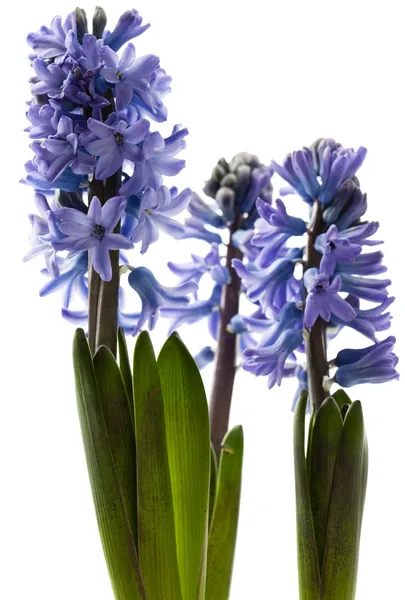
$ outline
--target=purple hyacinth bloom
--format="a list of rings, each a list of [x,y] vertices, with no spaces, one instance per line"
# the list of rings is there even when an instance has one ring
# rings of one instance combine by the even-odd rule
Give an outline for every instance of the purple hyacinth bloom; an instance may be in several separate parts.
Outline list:
[[[348,295],[346,301],[351,304],[356,312],[356,318],[348,323],[341,320],[336,317],[332,317],[331,321],[331,325],[340,327],[347,326],[355,330],[374,341],[376,341],[376,332],[383,331],[389,329],[392,316],[387,310],[396,299],[393,297],[387,298],[380,304],[372,308],[364,309],[359,309],[360,301],[356,296]]]
[[[311,148],[304,148],[288,155],[282,166],[273,161],[271,165],[275,172],[288,182],[306,202],[312,203],[316,198],[325,206],[331,202],[339,189],[346,180],[352,179],[363,162],[367,152],[365,148],[361,147],[356,151],[344,148],[331,140],[324,140],[323,146],[318,145],[318,152],[316,156]]]
[[[266,267],[277,258],[281,249],[290,237],[295,236],[302,236],[306,231],[306,223],[301,218],[288,216],[284,203],[279,199],[276,200],[276,208],[258,198],[256,205],[260,218],[255,221],[255,231],[252,240],[252,244],[262,249],[256,263],[260,267]]]
[[[250,179],[250,183],[249,187],[245,193],[243,200],[240,205],[240,209],[242,213],[250,213],[256,202],[260,197],[262,202],[269,204],[272,200],[272,195],[271,188],[269,185],[271,178],[274,173],[273,168],[262,165],[261,166],[253,168],[249,174]],[[240,178],[240,173],[238,173],[238,174]]]
[[[38,57],[42,59],[53,59],[57,63],[62,61],[66,52],[66,36],[70,30],[76,31],[76,21],[74,13],[70,13],[63,21],[61,16],[55,16],[52,21],[50,27],[42,26],[39,31],[30,33],[27,37],[27,42],[34,51],[30,58]]]
[[[198,301],[192,303],[187,306],[177,307],[165,307],[161,309],[161,316],[172,319],[169,330],[169,334],[185,323],[192,324],[197,322],[206,317],[214,321],[209,324],[210,333],[215,340],[217,336],[217,329],[219,321],[219,317],[221,293],[221,286],[216,285],[213,289],[211,296],[208,300]]]
[[[201,198],[194,192],[192,198],[188,207],[188,211],[192,217],[200,220],[204,223],[216,228],[225,228],[226,223],[222,215],[216,210],[216,206],[212,204],[209,204]]]
[[[261,251],[259,247],[255,246],[252,241],[255,234],[255,229],[249,229],[245,230],[239,229],[232,236],[232,243],[236,248],[240,249],[246,259],[252,262],[256,260],[259,255]]]
[[[24,130],[29,132],[29,137],[32,139],[44,138],[56,134],[57,122],[55,122],[55,110],[51,105],[47,104],[41,106],[33,102],[30,105],[26,115],[31,124]]]
[[[206,346],[199,351],[193,358],[199,370],[202,370],[206,366],[214,361],[215,357],[215,352],[210,346]]]
[[[345,273],[353,275],[377,275],[387,271],[387,267],[382,264],[383,254],[380,250],[375,252],[360,254],[351,264],[338,263],[336,267],[336,272],[340,274]]]
[[[104,44],[116,51],[118,50],[128,41],[135,38],[140,35],[149,28],[150,24],[142,25],[142,18],[136,10],[132,9],[127,11],[121,15],[113,31],[111,32],[105,32],[104,37]]]
[[[136,326],[132,332],[132,335],[136,335],[148,320],[148,329],[153,329],[157,321],[159,309],[165,306],[187,306],[190,300],[186,295],[196,291],[197,285],[193,282],[189,282],[176,287],[167,287],[160,284],[156,279],[150,270],[144,267],[132,268],[128,278],[129,285],[138,293],[142,303],[142,307],[139,319]]]
[[[43,140],[41,147],[48,151],[48,156],[49,168],[46,174],[46,178],[50,181],[54,182],[69,166],[75,174],[90,174],[94,171],[96,164],[96,160],[86,152],[79,149],[80,139],[78,135],[74,132],[74,124],[73,120],[66,116],[62,116],[59,121],[57,128],[57,136]]]
[[[356,296],[359,298],[373,302],[383,302],[388,296],[388,292],[386,288],[391,284],[391,280],[385,280],[358,276],[345,273],[342,272],[340,276],[342,284],[342,291]]]
[[[132,44],[128,44],[120,58],[110,47],[105,46],[100,50],[100,54],[105,64],[100,73],[103,78],[110,83],[115,84],[116,101],[117,111],[123,110],[130,103],[133,93],[139,93],[146,92],[149,87],[149,83],[159,66],[159,58],[153,55],[147,55],[140,58],[136,58],[135,48]]]
[[[284,296],[282,304],[283,306],[288,299],[286,294],[288,281],[293,277],[296,261],[302,250],[293,249],[291,256],[276,259],[269,267],[259,270],[255,265],[245,265],[238,259],[233,259],[232,264],[246,289],[246,296],[253,302],[258,302],[266,315],[268,310],[273,308],[276,303],[280,306],[276,299],[277,292],[282,288],[282,296]]]
[[[60,272],[57,277],[52,279],[43,286],[40,291],[40,297],[46,296],[57,291],[63,291],[62,309],[68,311],[72,299],[72,295],[74,290],[78,291],[82,299],[87,303],[88,295],[88,285],[86,276],[88,271],[88,254],[86,251],[78,254],[73,259],[59,259],[58,267]]]
[[[337,294],[342,288],[342,282],[340,276],[336,276],[331,284],[327,275],[320,273],[318,269],[312,268],[306,271],[304,275],[304,284],[308,293],[306,301],[304,317],[305,326],[310,330],[319,316],[329,323],[332,314],[346,322],[352,320],[356,317],[356,313],[352,306]]]
[[[49,64],[45,61],[41,59],[35,59],[32,64],[37,76],[31,79],[32,84],[32,92],[37,95],[46,94],[51,98],[61,98],[63,94],[62,89],[63,84],[67,76],[68,69],[56,64]]]
[[[393,352],[393,348],[396,341],[395,337],[391,336],[385,340],[363,349],[356,350],[348,349],[339,352],[334,362],[338,368],[333,379],[340,385],[347,387],[359,384],[368,383],[381,383],[399,378],[399,374],[396,370],[396,366],[398,362],[398,358]]]
[[[228,269],[221,265],[221,258],[219,252],[219,244],[212,244],[210,252],[203,258],[194,254],[191,255],[192,261],[188,263],[178,264],[172,262],[168,262],[168,266],[171,271],[180,278],[179,282],[184,283],[188,281],[195,281],[197,284],[205,273],[210,274],[214,282],[220,285],[224,285],[230,282],[230,275]]]
[[[133,248],[133,243],[121,234],[113,233],[114,228],[120,220],[125,208],[126,201],[124,197],[118,196],[110,199],[102,206],[98,198],[93,196],[87,215],[77,209],[69,208],[61,208],[56,211],[56,215],[61,221],[60,230],[68,236],[60,242],[54,243],[55,250],[69,250],[68,258],[73,256],[85,250],[90,250],[91,260],[94,269],[104,281],[110,281],[112,276],[112,270],[109,250],[128,249]]]
[[[98,157],[97,165],[95,174],[97,179],[101,180],[106,179],[118,171],[122,165],[125,158],[133,162],[142,161],[142,154],[138,145],[143,141],[149,130],[150,123],[146,120],[142,119],[133,124],[128,126],[127,122],[119,117],[115,112],[104,123],[92,118],[88,119],[87,126],[97,139],[93,139],[84,144],[86,149],[90,154]]]
[[[348,263],[352,263],[361,252],[362,248],[359,244],[351,243],[348,239],[341,236],[336,226],[335,225],[331,225],[326,233],[319,239],[322,236],[318,236],[314,247],[323,254],[320,265],[320,272],[326,275],[331,276],[335,271],[337,262]]]
[[[39,215],[30,214],[29,217],[32,227],[32,233],[30,238],[31,250],[24,256],[23,260],[27,261],[39,255],[43,255],[49,274],[54,278],[59,277],[59,266],[56,257],[56,251],[52,244],[55,241],[60,240],[66,237],[60,230],[54,212],[51,208],[44,194],[36,193],[34,197],[37,210]]]
[[[144,117],[148,117],[158,122],[163,122],[167,120],[168,110],[162,101],[171,90],[170,86],[172,79],[162,68],[158,68],[153,75],[149,83],[147,91],[142,93],[133,95],[130,104],[130,109],[135,110],[138,118]]]
[[[161,186],[156,190],[149,187],[145,192],[141,200],[137,217],[137,223],[131,235],[131,240],[136,243],[141,241],[141,255],[146,252],[150,244],[154,243],[159,237],[159,230],[163,231],[174,238],[180,238],[184,235],[184,230],[183,226],[171,217],[180,214],[187,206],[191,198],[192,194],[191,190],[187,188],[182,192],[176,196],[172,196],[171,191],[165,186]]]
[[[163,182],[163,176],[173,176],[178,174],[185,166],[185,161],[174,156],[185,147],[184,137],[189,134],[187,129],[175,126],[171,135],[165,139],[157,132],[150,133],[146,136],[142,145],[142,151],[143,161],[136,165],[133,175],[121,186],[120,193],[126,196],[136,194],[147,187],[157,188]]]
[[[286,360],[293,355],[293,352],[301,345],[303,338],[302,331],[294,329],[287,329],[276,339],[273,345],[262,348],[248,349],[244,351],[244,356],[247,360],[243,363],[243,369],[253,373],[257,376],[264,375],[268,375],[268,389],[272,388],[275,384],[280,385],[283,378],[287,375],[293,375],[295,370],[295,364],[292,370],[290,368],[286,373],[285,366]]]
[[[201,220],[196,218],[186,218],[184,224],[184,233],[182,239],[197,239],[205,241],[209,243],[215,243],[219,244],[222,243],[222,239],[220,235],[216,232],[214,232],[206,228]]]

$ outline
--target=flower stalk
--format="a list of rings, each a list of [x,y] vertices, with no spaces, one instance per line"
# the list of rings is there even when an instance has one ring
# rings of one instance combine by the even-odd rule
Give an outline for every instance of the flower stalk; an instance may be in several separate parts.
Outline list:
[[[211,440],[218,458],[221,451],[221,444],[228,429],[234,382],[236,370],[237,339],[235,334],[229,331],[228,325],[233,317],[239,313],[239,303],[241,279],[232,267],[232,259],[242,259],[242,252],[232,244],[232,235],[240,228],[240,219],[238,215],[229,229],[230,237],[226,257],[226,266],[230,274],[230,282],[223,287],[221,303],[221,315],[219,327],[214,376],[210,404]]]
[[[326,350],[326,324],[323,319],[318,318],[310,332],[306,329],[304,335],[307,364],[309,398],[315,412],[319,409],[326,396],[323,385],[324,378],[328,376],[328,366]],[[317,236],[322,234],[324,230],[322,215],[322,207],[318,199],[313,204],[311,219],[307,232],[306,259],[304,263],[304,272],[311,268],[319,268],[321,260],[321,254],[315,249],[315,243]],[[304,298],[306,292],[304,286]]]

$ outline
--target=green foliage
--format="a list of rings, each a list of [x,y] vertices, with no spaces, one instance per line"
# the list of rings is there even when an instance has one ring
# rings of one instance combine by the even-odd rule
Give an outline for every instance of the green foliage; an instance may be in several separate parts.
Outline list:
[[[225,440],[217,479],[217,465],[210,446],[208,408],[202,381],[194,361],[177,335],[173,334],[164,345],[156,362],[148,333],[141,333],[136,344],[132,374],[123,331],[118,332],[119,366],[108,348],[101,345],[93,359],[83,330],[77,330],[74,341],[73,353],[77,401],[87,463],[101,539],[113,589],[116,600],[226,600],[229,596],[239,508],[243,446],[242,428],[238,427],[231,431]]]
[[[218,473],[217,489],[209,535],[207,566],[206,598],[210,600],[228,600],[229,596],[237,532],[241,487],[243,452],[243,431],[241,426],[236,426],[226,435],[221,448],[220,463]]]
[[[302,394],[296,408],[294,432],[294,454],[296,478],[297,518],[297,533],[300,600],[354,600],[355,596],[361,525],[363,513],[367,479],[367,443],[360,401],[352,402],[342,389],[325,400],[316,414],[311,419],[307,458],[304,453],[306,393]]]

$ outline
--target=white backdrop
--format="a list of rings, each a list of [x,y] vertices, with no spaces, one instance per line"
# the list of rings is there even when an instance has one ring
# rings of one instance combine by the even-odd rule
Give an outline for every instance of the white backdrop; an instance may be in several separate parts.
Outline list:
[[[140,0],[135,7],[153,27],[135,43],[141,53],[155,52],[174,80],[169,105],[169,124],[181,122],[191,130],[185,157],[189,166],[176,181],[199,190],[218,158],[244,150],[255,153],[266,163],[321,136],[334,137],[347,146],[365,145],[370,152],[360,173],[363,190],[369,192],[369,219],[380,221],[386,263],[393,281],[391,291],[396,297],[392,333],[398,337],[397,353],[403,358],[403,329],[404,165],[405,49],[400,2],[373,3],[359,0],[266,2],[254,0],[239,5],[232,1]],[[71,363],[72,326],[61,319],[59,297],[39,298],[39,261],[23,264],[29,230],[27,215],[33,208],[32,193],[17,183],[30,152],[24,132],[29,70],[25,34],[49,22],[55,13],[65,14],[75,7],[65,0],[33,2],[22,1],[2,8],[2,101],[1,300],[1,396],[0,441],[1,480],[0,501],[0,597],[9,600],[37,599],[53,600],[113,600],[97,531],[76,412]],[[291,402],[294,386],[291,382],[269,392],[265,380],[238,373],[231,424],[242,423],[245,430],[245,458],[240,527],[231,600],[297,598]],[[352,389],[352,397],[363,399],[370,449],[370,472],[362,541],[357,600],[403,597],[404,533],[404,387],[401,381]],[[189,252],[187,244],[164,239],[150,251],[148,262],[166,284],[173,280],[165,268],[166,256],[179,261]],[[104,5],[111,25],[131,3],[106,1]],[[199,349],[195,338],[205,336],[204,327],[179,331],[192,350]],[[158,349],[165,335],[165,321],[152,336]],[[209,370],[203,375],[209,387],[211,374]],[[94,6],[84,5],[90,14]]]

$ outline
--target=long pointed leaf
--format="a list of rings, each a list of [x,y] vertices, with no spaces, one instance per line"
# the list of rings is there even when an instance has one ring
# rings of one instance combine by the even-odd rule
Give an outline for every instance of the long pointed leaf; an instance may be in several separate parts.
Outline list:
[[[111,451],[116,469],[118,481],[126,512],[132,529],[135,542],[137,545],[137,503],[135,435],[126,392],[119,367],[113,354],[107,346],[100,346],[93,359],[94,368]]]
[[[308,474],[311,503],[314,525],[315,535],[317,543],[319,564],[321,569],[322,564],[329,511],[332,486],[334,477],[335,467],[343,425],[343,420],[338,406],[332,397],[328,397],[322,404],[316,415],[311,438],[310,453],[310,460],[308,464]]]
[[[208,524],[210,527],[215,502],[217,485],[218,470],[217,459],[214,447],[211,444],[211,457],[210,480],[209,503],[209,515]]]
[[[208,528],[208,515],[210,468],[210,443],[208,405],[200,373],[192,357],[177,335],[173,333],[165,343],[158,358],[158,365],[163,394],[167,441],[174,506],[178,560],[182,591],[184,600],[193,600],[201,595],[205,582],[205,558]]]
[[[295,411],[294,422],[294,456],[296,503],[297,537],[298,565],[299,578],[300,600],[319,600],[320,582],[320,573],[317,550],[308,483],[305,453],[305,418],[308,395],[307,391],[302,391],[298,400]]]
[[[134,413],[133,392],[133,388],[132,375],[130,363],[124,330],[120,327],[118,330],[118,339],[119,361],[120,369],[123,380],[127,394],[130,413],[133,426],[134,426]]]
[[[217,492],[209,535],[207,569],[206,598],[210,600],[228,600],[230,591],[239,513],[243,456],[243,431],[241,426],[236,426],[226,435],[222,446],[218,476]]]
[[[134,535],[125,505],[107,432],[103,409],[99,394],[94,368],[87,340],[83,330],[77,329],[73,345],[73,359],[78,409],[86,458],[101,540],[116,600],[145,600],[146,596],[140,571]]]
[[[322,574],[322,600],[354,600],[355,596],[361,526],[367,478],[367,447],[361,403],[356,401],[351,404],[344,421],[338,457],[336,464],[329,515]]]
[[[182,600],[177,557],[174,515],[166,437],[164,410],[160,378],[151,341],[147,332],[142,332],[139,336],[135,347],[133,372],[135,416],[135,425],[137,449],[138,527],[139,545],[139,559],[148,600]]]

